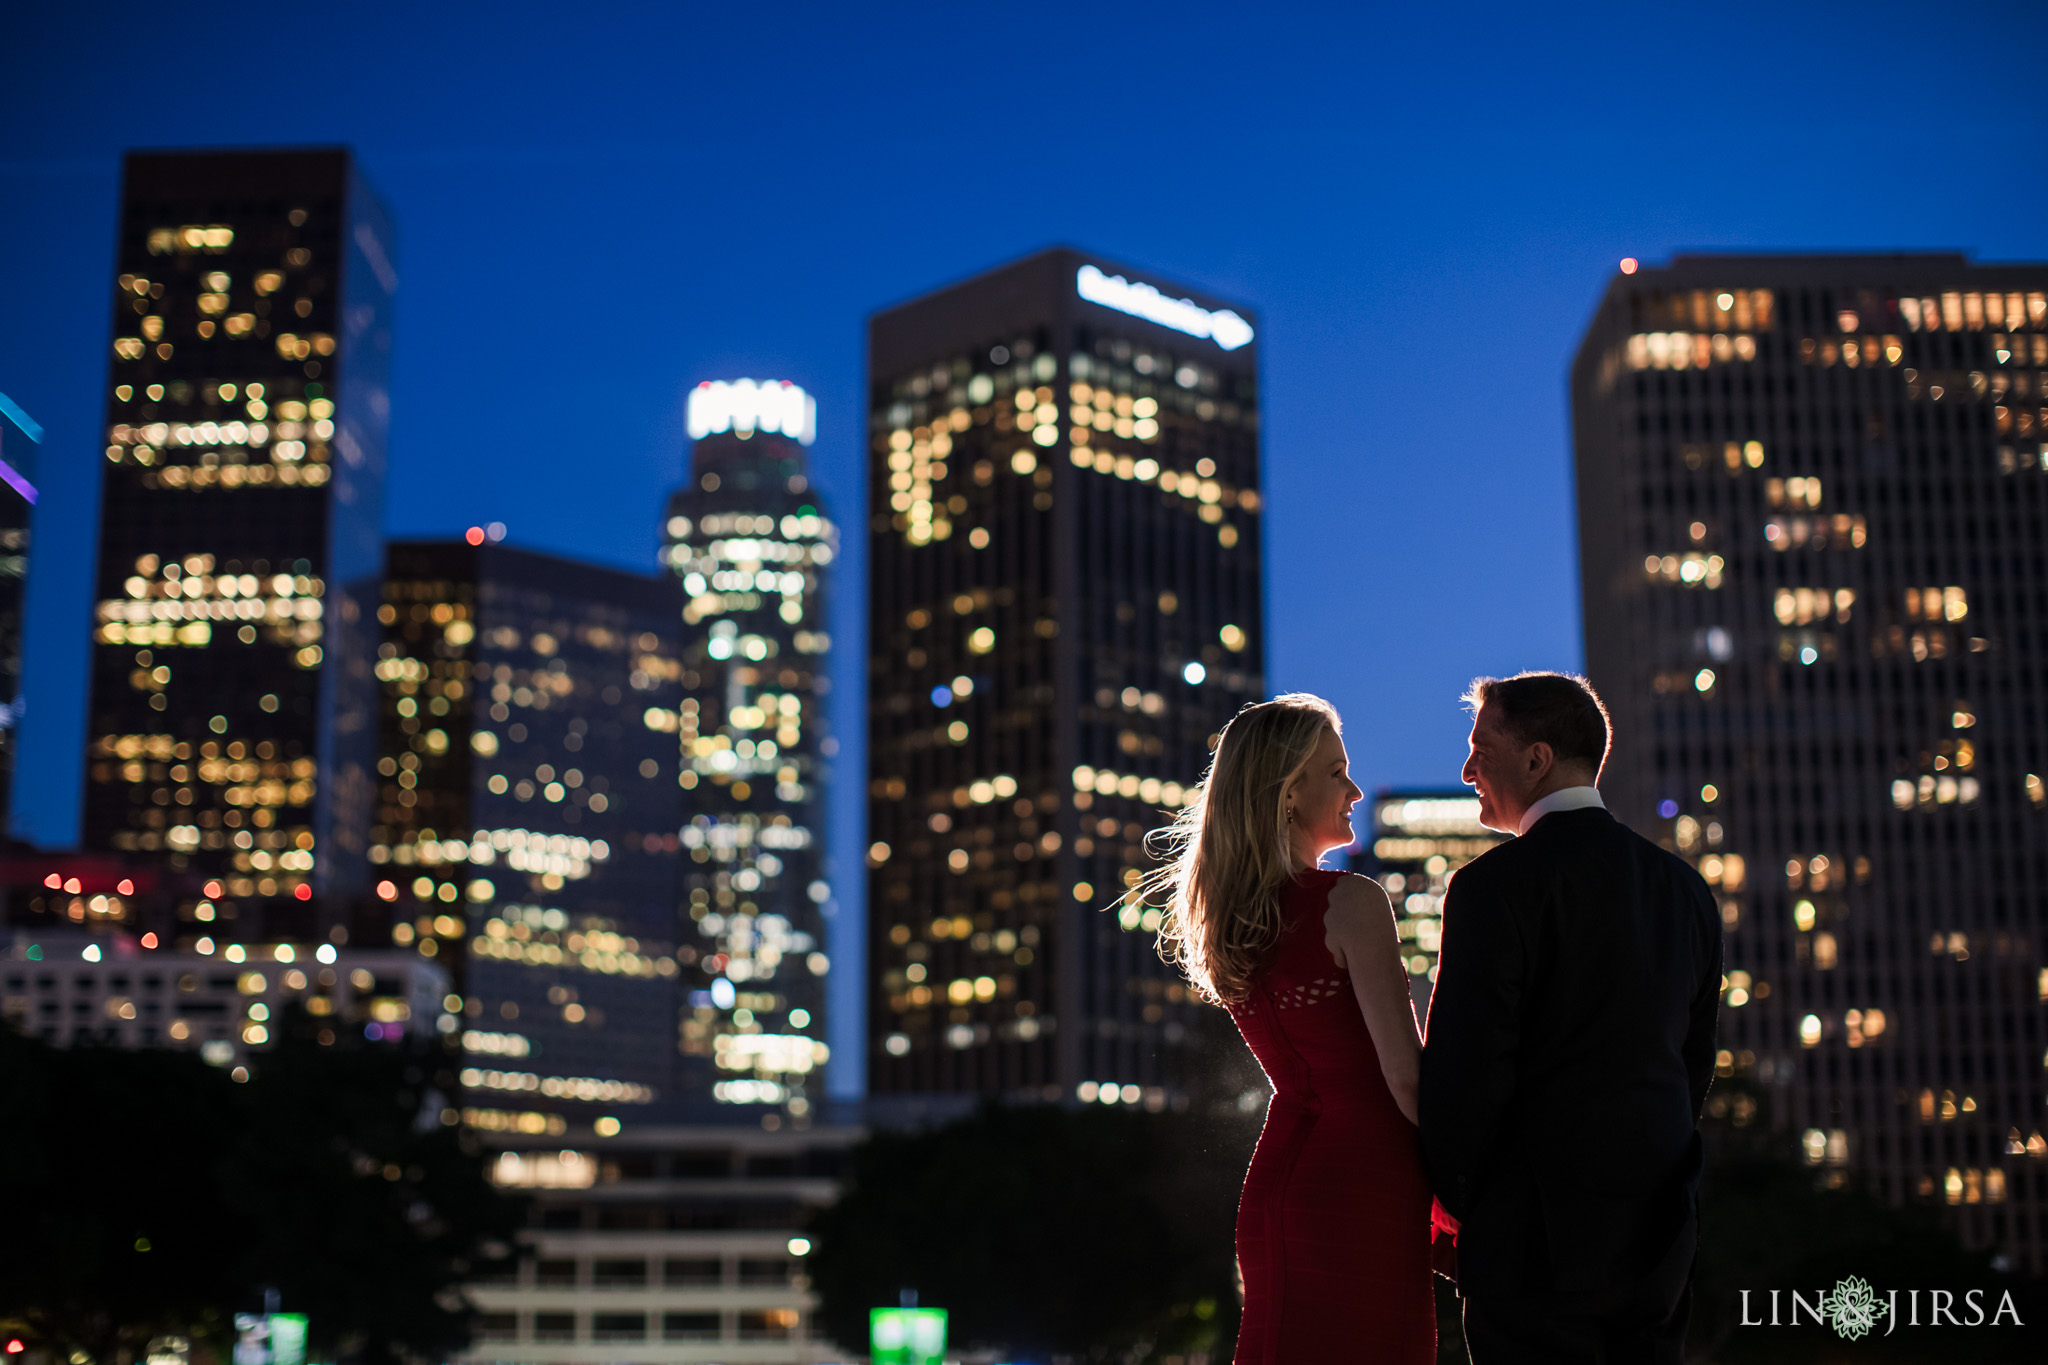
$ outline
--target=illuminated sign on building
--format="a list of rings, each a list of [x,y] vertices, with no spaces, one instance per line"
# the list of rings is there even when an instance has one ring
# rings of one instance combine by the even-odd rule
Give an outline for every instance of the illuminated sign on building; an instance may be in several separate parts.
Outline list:
[[[38,503],[39,493],[28,479],[4,458],[4,428],[0,428],[0,479],[13,488],[31,505]],[[43,429],[16,404],[4,394],[0,394],[0,416],[4,416],[34,444],[40,444],[43,438]]]
[[[741,379],[733,381],[705,381],[690,393],[687,411],[687,428],[692,440],[731,430],[745,438],[757,430],[785,435],[807,446],[815,440],[815,400],[800,387],[787,381]]]
[[[944,1360],[947,1334],[947,1312],[943,1309],[917,1308],[871,1309],[871,1360],[874,1365],[939,1365]]]
[[[305,1315],[297,1314],[235,1314],[236,1338],[233,1350],[234,1365],[305,1365],[308,1321]]]
[[[1228,308],[1211,312],[1187,299],[1171,299],[1151,285],[1108,275],[1092,265],[1082,265],[1077,274],[1077,293],[1085,300],[1197,337],[1212,340],[1222,349],[1230,352],[1252,341],[1254,333],[1251,325]]]

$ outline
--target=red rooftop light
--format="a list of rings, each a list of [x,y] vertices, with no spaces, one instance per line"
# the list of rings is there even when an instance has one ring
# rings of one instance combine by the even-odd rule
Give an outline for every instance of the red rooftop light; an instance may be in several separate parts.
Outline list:
[[[293,895],[301,901],[311,900],[312,892],[309,885],[302,883],[294,888]]]
[[[44,880],[44,884],[47,888],[54,889],[62,889],[62,874],[52,872]]]
[[[65,880],[63,888],[67,893],[76,894],[82,891],[82,881],[76,877],[72,877]]]
[[[464,537],[467,543],[473,546],[480,546],[486,538],[484,528],[477,526],[471,526],[465,533]]]
[[[159,941],[157,936],[152,932],[144,934],[140,941],[142,947],[146,949],[153,949],[159,946]]]
[[[1639,261],[1633,257],[1624,257],[1619,264],[1620,271],[1627,276],[1635,273],[1639,267]]]
[[[132,880],[124,878],[117,885],[117,893],[125,896],[134,894],[134,884]]]

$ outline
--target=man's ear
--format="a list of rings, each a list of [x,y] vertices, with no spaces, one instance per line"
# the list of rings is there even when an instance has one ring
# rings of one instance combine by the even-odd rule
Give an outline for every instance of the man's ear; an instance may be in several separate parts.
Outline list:
[[[1539,741],[1530,746],[1528,753],[1528,770],[1532,780],[1540,781],[1548,775],[1555,766],[1555,751],[1547,742]]]

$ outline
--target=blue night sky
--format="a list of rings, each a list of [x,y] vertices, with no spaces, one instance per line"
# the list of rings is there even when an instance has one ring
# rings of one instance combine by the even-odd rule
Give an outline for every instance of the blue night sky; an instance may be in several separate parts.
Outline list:
[[[1263,320],[1270,686],[1324,693],[1345,713],[1355,774],[1364,786],[1455,782],[1467,726],[1455,699],[1474,673],[1580,664],[1565,377],[1579,331],[1623,255],[1658,261],[1679,250],[1964,249],[1987,261],[2048,257],[2048,111],[2034,67],[2048,44],[2048,8],[2038,4],[1331,7],[1178,4],[1075,7],[425,4],[294,7],[195,3],[171,7],[44,5],[9,11],[0,99],[0,386],[44,426],[15,833],[50,846],[75,840],[119,157],[127,147],[348,143],[396,214],[400,278],[387,529],[395,536],[446,535],[497,518],[522,545],[652,570],[661,504],[685,462],[684,394],[704,377],[788,377],[818,395],[815,476],[842,525],[859,526],[863,319],[876,309],[1045,245],[1068,242],[1255,306]],[[852,931],[862,816],[861,544],[853,535],[836,586],[837,870]],[[858,945],[840,933],[842,1005],[858,1002]]]

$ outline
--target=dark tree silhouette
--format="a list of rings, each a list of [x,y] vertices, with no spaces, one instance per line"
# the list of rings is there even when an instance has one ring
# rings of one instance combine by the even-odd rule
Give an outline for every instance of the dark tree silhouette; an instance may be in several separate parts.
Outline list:
[[[0,1318],[16,1319],[62,1354],[82,1349],[98,1360],[114,1360],[119,1349],[138,1351],[154,1335],[170,1332],[220,1341],[229,1330],[221,1311],[247,1296],[242,1272],[257,1229],[226,1199],[246,1103],[228,1076],[191,1055],[84,1047],[61,1052],[0,1029],[0,1200],[9,1230],[0,1240]]]
[[[168,1332],[225,1347],[234,1310],[257,1310],[267,1287],[276,1289],[286,1309],[308,1314],[314,1352],[322,1358],[388,1365],[407,1357],[443,1357],[469,1341],[469,1313],[455,1287],[489,1257],[509,1255],[521,1205],[491,1187],[475,1139],[442,1122],[447,1059],[438,1044],[315,1043],[304,1017],[286,1013],[275,1050],[255,1058],[245,1085],[183,1052],[82,1047],[62,1050],[0,1032],[0,1206],[7,1209],[11,1235],[0,1239],[0,1312],[61,1352],[81,1349],[104,1362]]]
[[[854,1153],[846,1195],[818,1221],[812,1269],[824,1330],[848,1350],[864,1349],[870,1308],[897,1305],[902,1289],[915,1289],[922,1305],[947,1308],[953,1344],[996,1348],[1027,1359],[1142,1360],[1200,1350],[1227,1359],[1238,1318],[1232,1243],[1237,1192],[1257,1120],[1086,1109],[990,1107],[954,1124],[920,1133],[876,1135]]]

